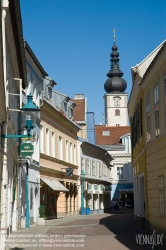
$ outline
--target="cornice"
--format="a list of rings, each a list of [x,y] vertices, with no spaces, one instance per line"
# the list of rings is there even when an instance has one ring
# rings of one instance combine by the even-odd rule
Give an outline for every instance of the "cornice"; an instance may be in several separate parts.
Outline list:
[[[50,168],[42,166],[40,166],[40,172],[43,171],[48,172],[55,173],[59,174],[63,176],[65,175],[65,172]],[[73,173],[73,176],[69,177],[69,176],[65,176],[67,180],[69,178],[72,180],[73,179],[77,179],[78,181],[79,175],[74,175]]]
[[[65,165],[66,167],[70,167],[76,169],[78,169],[78,166],[67,162],[53,157],[42,153],[40,153],[40,158],[43,159],[51,161],[57,163],[62,164],[60,165]]]

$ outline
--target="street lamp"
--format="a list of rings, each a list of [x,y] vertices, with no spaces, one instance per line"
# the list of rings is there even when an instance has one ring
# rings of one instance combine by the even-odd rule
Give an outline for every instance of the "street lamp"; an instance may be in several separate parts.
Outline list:
[[[38,107],[33,103],[33,95],[30,93],[31,94],[27,95],[27,103],[20,109],[21,113],[21,126],[27,130],[27,134],[26,135],[20,134],[22,135],[14,134],[5,134],[7,135],[2,134],[1,137],[4,138],[10,139],[11,138],[26,138],[31,139],[32,137],[31,131],[35,126],[38,112],[40,111]]]
[[[84,206],[84,184],[85,174],[83,170],[81,172],[81,215],[84,215],[85,213],[85,212],[84,209],[85,211]]]

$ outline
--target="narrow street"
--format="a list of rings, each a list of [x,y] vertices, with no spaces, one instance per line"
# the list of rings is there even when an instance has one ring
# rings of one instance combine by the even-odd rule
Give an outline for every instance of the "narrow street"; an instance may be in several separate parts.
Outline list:
[[[139,228],[134,221],[133,210],[128,209],[124,212],[117,211],[110,214],[100,214],[84,216],[74,216],[62,218],[55,220],[46,220],[46,226],[38,226],[34,225],[29,229],[23,229],[19,231],[14,232],[10,238],[8,239],[7,250],[12,249],[27,249],[25,250],[34,249],[34,250],[41,249],[65,249],[106,250],[124,250],[129,249],[133,250],[146,249],[144,250],[156,249],[154,250],[166,249],[165,241],[161,243],[165,245],[157,245],[148,244],[150,245],[142,244],[137,244],[138,239],[138,235],[147,234],[146,230]]]

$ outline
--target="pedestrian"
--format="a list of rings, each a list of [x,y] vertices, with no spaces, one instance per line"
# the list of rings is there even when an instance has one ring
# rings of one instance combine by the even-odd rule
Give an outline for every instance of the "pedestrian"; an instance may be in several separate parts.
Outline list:
[[[111,204],[111,211],[114,211],[114,207],[115,203],[113,198]]]
[[[122,211],[122,200],[120,198],[119,205],[119,210]]]
[[[126,201],[122,200],[122,211],[126,210],[125,209],[125,202]]]

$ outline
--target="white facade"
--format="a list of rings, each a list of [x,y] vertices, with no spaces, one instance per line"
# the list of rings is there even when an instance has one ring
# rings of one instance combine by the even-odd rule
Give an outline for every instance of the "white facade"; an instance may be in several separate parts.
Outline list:
[[[110,177],[110,161],[113,159],[111,155],[107,154],[106,150],[103,149],[87,142],[80,138],[78,142],[78,144],[80,147],[79,153],[80,161],[79,171],[80,175],[80,180],[79,199],[79,207],[81,208],[82,204],[81,203],[81,178],[84,178],[84,207],[89,207],[92,213],[102,212],[107,211],[110,207],[111,202],[110,195],[110,184],[111,186]],[[85,175],[81,175],[82,170],[84,174]]]
[[[35,128],[32,130],[33,140],[27,141],[32,144],[34,148],[34,152],[32,156],[27,158],[29,159],[28,173],[29,183],[29,209],[30,225],[36,222],[39,215],[39,211],[38,209],[40,205],[40,114],[39,112]],[[26,60],[27,78],[28,84],[27,88],[23,91],[22,100],[25,105],[27,101],[27,95],[31,93],[33,96],[33,101],[36,106],[40,109],[40,101],[41,89],[43,76],[47,75],[47,74],[42,67],[39,62],[36,64],[36,58],[29,45],[25,41],[25,52]],[[25,184],[27,171],[25,164],[22,164],[20,182],[21,180],[22,190],[23,190],[21,200],[21,228],[25,228],[26,224],[26,197],[25,193],[26,183]],[[28,142],[23,140],[22,140],[22,143]]]
[[[105,122],[107,125],[108,126],[128,126],[128,115],[127,104],[127,100],[128,94],[119,92],[110,92],[112,93],[107,93],[104,95],[105,103]]]
[[[111,197],[115,199],[119,199],[124,198],[124,194],[131,193],[133,193],[133,172],[131,158],[131,137],[130,133],[129,133],[119,138],[122,140],[122,145],[123,146],[119,145],[119,151],[117,145],[116,150],[115,152],[113,144],[108,151],[113,157],[114,159],[112,162],[111,174],[112,180],[111,178],[112,186]]]

